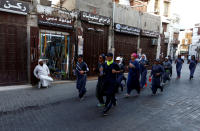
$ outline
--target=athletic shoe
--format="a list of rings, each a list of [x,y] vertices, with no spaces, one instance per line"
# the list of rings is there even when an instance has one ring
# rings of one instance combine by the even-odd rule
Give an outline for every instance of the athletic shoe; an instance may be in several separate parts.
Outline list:
[[[85,96],[84,96],[80,98],[80,101],[83,101],[85,98]]]
[[[131,95],[127,93],[125,96],[127,98],[131,97],[129,96]]]
[[[103,116],[108,116],[108,114],[103,112]]]
[[[98,107],[104,107],[105,105],[106,104],[102,104],[98,103],[97,106]]]

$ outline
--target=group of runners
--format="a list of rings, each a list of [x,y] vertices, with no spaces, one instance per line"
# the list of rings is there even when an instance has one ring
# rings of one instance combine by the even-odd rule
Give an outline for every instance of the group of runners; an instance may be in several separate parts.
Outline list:
[[[163,93],[163,86],[166,82],[171,80],[172,74],[172,60],[170,56],[167,57],[162,61],[158,59],[155,59],[154,64],[151,66],[148,61],[146,55],[144,54],[140,57],[135,53],[130,54],[130,60],[128,65],[125,65],[124,58],[119,56],[114,60],[112,52],[107,54],[103,54],[99,55],[98,66],[91,69],[98,74],[98,80],[96,88],[96,96],[99,103],[96,105],[99,107],[104,107],[103,111],[103,115],[107,115],[107,113],[112,107],[117,105],[117,100],[115,95],[119,90],[123,91],[125,86],[127,88],[125,96],[127,98],[131,96],[132,90],[136,90],[139,96],[141,89],[147,87],[147,79],[148,69],[151,69],[151,72],[149,76],[149,81],[151,84],[152,95],[155,95],[158,89]],[[87,65],[83,60],[83,55],[79,55],[75,70],[77,78],[77,84],[76,86],[79,92],[79,97],[81,101],[86,93],[86,89],[87,73],[89,69]],[[182,66],[184,62],[180,55],[175,61],[177,74],[177,79],[180,79]],[[197,62],[194,55],[189,61],[190,76],[190,80],[192,79],[196,68]],[[128,74],[127,79],[124,74],[127,68]],[[106,97],[106,100],[103,99]]]

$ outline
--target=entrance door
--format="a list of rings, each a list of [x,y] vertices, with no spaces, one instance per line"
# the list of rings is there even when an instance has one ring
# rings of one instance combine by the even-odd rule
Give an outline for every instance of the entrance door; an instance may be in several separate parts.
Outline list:
[[[128,64],[130,59],[130,55],[133,53],[137,53],[137,43],[138,39],[137,36],[129,35],[120,33],[116,33],[115,31],[115,55],[116,57],[120,55],[124,57],[125,63],[127,66]]]
[[[33,73],[34,69],[38,63],[39,54],[38,50],[39,38],[39,29],[36,27],[31,27],[30,40],[30,58],[31,64],[30,62],[31,67],[30,71],[31,77],[31,84],[33,85],[37,84],[38,80],[37,79],[34,75]]]
[[[148,37],[141,37],[140,41],[141,39],[140,47],[142,50],[142,54],[146,54],[148,60],[151,66],[152,64],[153,66],[153,63],[156,58],[157,50],[157,46],[156,45],[152,45],[152,38]]]
[[[161,36],[161,59],[163,59],[167,56],[168,44],[169,43],[165,43],[165,37],[163,36]]]
[[[89,75],[95,75],[95,72],[93,72],[93,68],[97,66],[98,60],[98,56],[103,53],[106,54],[108,49],[108,27],[106,26],[102,26],[89,24],[84,22],[82,22],[82,23],[84,30],[83,34],[84,42],[83,53],[85,62],[87,63],[90,70]]]
[[[5,85],[18,84],[27,83],[28,79],[27,78],[27,46],[26,37],[27,39],[26,17],[24,16],[13,14],[8,13],[0,12],[0,85]]]

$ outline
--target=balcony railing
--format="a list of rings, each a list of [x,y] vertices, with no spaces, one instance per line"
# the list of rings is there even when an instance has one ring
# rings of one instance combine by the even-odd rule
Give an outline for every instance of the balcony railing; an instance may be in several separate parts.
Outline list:
[[[172,41],[172,44],[175,45],[181,44],[179,43],[181,42],[177,39],[176,39]]]

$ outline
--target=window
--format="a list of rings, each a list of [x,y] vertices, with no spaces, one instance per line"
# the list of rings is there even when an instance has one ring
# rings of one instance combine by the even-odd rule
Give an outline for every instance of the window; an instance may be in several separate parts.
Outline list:
[[[158,0],[155,0],[155,3],[154,8],[155,14],[159,14],[159,9],[158,2],[159,4]]]
[[[169,13],[169,3],[168,2],[164,2],[164,16],[168,17]]]
[[[130,0],[119,0],[119,4],[127,5],[130,6]]]

